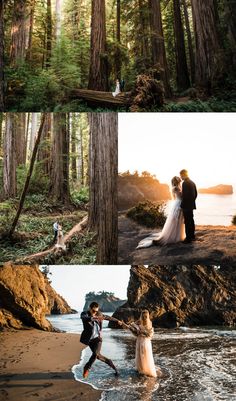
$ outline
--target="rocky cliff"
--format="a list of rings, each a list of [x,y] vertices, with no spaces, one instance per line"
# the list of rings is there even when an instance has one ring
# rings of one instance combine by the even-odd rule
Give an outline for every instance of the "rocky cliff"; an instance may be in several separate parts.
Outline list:
[[[197,265],[188,267],[182,266],[151,266],[147,268],[143,266],[132,266],[128,288],[128,302],[116,310],[113,316],[124,321],[135,320],[139,318],[141,309],[148,309],[151,315],[154,327],[162,327],[173,328],[181,326],[221,325],[232,326],[236,326],[236,270],[229,267],[219,269],[212,266],[201,266]],[[109,322],[110,327],[115,327],[115,323]]]
[[[120,300],[119,298],[115,297],[113,293],[104,292],[96,293],[91,292],[91,293],[86,294],[85,300],[86,298],[85,304],[83,310],[85,311],[89,309],[89,307],[90,303],[94,301],[98,303],[102,312],[113,312],[122,305],[125,304],[126,300]]]
[[[141,177],[133,175],[129,175],[125,176],[118,176],[118,204],[119,210],[125,210],[136,205],[138,203],[142,201],[148,200],[154,202],[159,201],[163,201],[171,199],[171,196],[168,184],[162,184],[156,179],[152,177]]]
[[[198,190],[199,193],[206,194],[224,195],[229,195],[233,194],[233,186],[231,185],[223,185],[221,184],[219,185],[207,188],[202,188]]]
[[[18,329],[26,327],[30,327],[50,331],[54,329],[44,316],[52,312],[57,313],[70,313],[71,310],[67,303],[53,290],[45,277],[41,272],[37,266],[17,266],[7,262],[4,266],[0,267],[0,329],[5,328],[13,328]]]

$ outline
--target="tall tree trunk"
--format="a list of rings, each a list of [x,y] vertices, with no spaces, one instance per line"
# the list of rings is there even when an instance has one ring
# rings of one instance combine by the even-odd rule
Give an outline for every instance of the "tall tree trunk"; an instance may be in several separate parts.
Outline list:
[[[32,55],[32,46],[33,30],[34,22],[35,4],[35,0],[31,0],[30,3],[30,13],[28,18],[28,22],[27,47],[27,52],[26,56],[27,60],[31,61]]]
[[[163,82],[165,90],[165,97],[171,97],[172,93],[171,87],[169,81],[169,75],[166,54],[164,36],[162,22],[161,9],[160,4],[160,0],[149,0],[150,27],[151,31],[151,43],[152,57],[152,61],[154,65],[159,64],[161,69],[161,78]]]
[[[31,129],[29,145],[29,158],[31,158],[31,154],[32,154],[35,142],[37,130],[38,122],[38,113],[32,113],[31,122]]]
[[[29,185],[30,181],[33,171],[34,165],[36,158],[37,152],[41,137],[44,123],[45,116],[43,113],[39,130],[36,141],[35,142],[34,149],[33,151],[29,169],[24,186],[21,196],[18,208],[10,230],[9,232],[9,236],[12,236],[14,232],[20,216],[22,210]]]
[[[115,59],[116,75],[116,79],[121,79],[121,54],[120,50],[121,38],[121,7],[120,0],[117,0],[116,5],[117,3],[117,18],[116,23],[117,21],[116,37],[117,45]]]
[[[49,68],[51,64],[52,43],[52,17],[51,4],[51,0],[47,0],[47,7],[46,26],[46,60],[45,62],[46,68]]]
[[[220,37],[217,27],[218,23],[218,14],[215,0],[192,0],[192,8],[195,37],[196,51],[195,59],[196,75],[196,86],[204,91],[208,94],[211,94],[214,86],[219,82],[223,82],[224,64],[221,52]]]
[[[77,180],[77,160],[78,156],[77,151],[77,141],[78,143],[77,134],[77,130],[76,117],[75,113],[72,113],[71,118],[71,153],[72,151],[71,160],[71,174],[73,182],[76,182]]]
[[[14,122],[15,117],[15,113],[7,113],[6,116],[5,131],[3,145],[3,187],[4,197],[8,199],[16,196],[17,191],[16,178],[16,169],[17,165],[16,160],[16,139],[15,120]]]
[[[118,234],[118,220],[117,197],[118,156],[118,113],[90,113],[89,117],[91,142],[90,155],[90,200],[89,217],[90,227],[94,227],[97,231],[98,236],[97,249],[97,264],[117,264]]]
[[[184,90],[190,87],[190,83],[187,63],[185,47],[184,34],[183,26],[182,22],[180,4],[180,0],[173,0],[174,18],[175,41],[176,57],[176,79],[178,92]]]
[[[225,17],[227,22],[228,35],[228,39],[230,44],[231,62],[233,72],[236,74],[236,4],[234,0],[225,0],[225,5],[226,13]]]
[[[25,165],[26,161],[26,148],[27,150],[26,141],[26,113],[15,113],[14,119],[15,125],[15,131],[17,132],[16,139],[16,160],[17,166],[20,165]]]
[[[92,7],[91,30],[90,53],[90,64],[89,79],[88,88],[91,89],[101,91],[108,91],[108,62],[106,52],[106,27],[105,4],[105,0],[92,0]]]
[[[142,62],[143,66],[145,69],[149,67],[149,53],[148,51],[149,47],[148,38],[148,34],[147,30],[148,30],[146,18],[145,19],[146,3],[142,0],[138,0],[139,16],[140,24],[139,37],[139,41],[141,45],[141,54]]]
[[[51,113],[45,113],[44,125],[43,126],[41,141],[40,145],[38,149],[38,153],[37,160],[40,164],[40,171],[47,176],[49,175],[50,167],[50,158],[51,152],[50,154],[51,146],[51,141],[52,121],[52,117]]]
[[[27,0],[14,0],[13,17],[12,27],[11,32],[11,37],[10,58],[10,62],[12,66],[16,65],[17,63],[25,60],[26,52],[27,26],[26,28],[27,10]]]
[[[65,113],[58,112],[53,114],[53,141],[52,154],[50,174],[50,188],[49,192],[53,199],[61,203],[66,205],[70,203],[69,178],[69,133],[67,121],[67,114]]]
[[[55,15],[56,20],[55,25],[55,33],[56,41],[58,42],[60,40],[61,34],[61,22],[62,4],[62,0],[56,0]]]
[[[78,151],[79,155],[79,170],[78,174],[80,181],[81,186],[84,186],[85,184],[84,167],[84,155],[83,132],[81,127],[80,126],[79,133]]]
[[[0,0],[0,112],[4,111],[5,107],[4,102],[4,7],[3,0]]]
[[[190,65],[191,79],[191,83],[193,84],[195,80],[195,64],[194,57],[193,44],[191,30],[190,28],[189,15],[186,0],[182,0],[183,4],[185,21],[186,30],[188,43],[189,59]]]

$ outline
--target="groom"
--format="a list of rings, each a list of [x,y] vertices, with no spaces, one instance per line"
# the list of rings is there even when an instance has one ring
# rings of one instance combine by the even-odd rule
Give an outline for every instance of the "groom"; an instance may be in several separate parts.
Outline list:
[[[195,201],[197,197],[197,191],[195,183],[191,181],[188,175],[188,171],[184,169],[180,171],[180,176],[183,182],[182,187],[182,198],[181,207],[183,211],[184,220],[186,235],[186,237],[183,243],[190,243],[195,240],[195,225],[194,221],[193,210],[196,209],[196,205]]]
[[[115,375],[119,375],[116,368],[112,361],[101,354],[102,340],[102,335],[101,337],[102,329],[102,320],[111,320],[99,313],[99,306],[97,302],[92,302],[89,307],[89,311],[81,313],[81,317],[83,324],[84,329],[82,333],[80,338],[80,342],[90,347],[91,351],[92,351],[92,355],[87,363],[85,364],[83,372],[83,377],[85,378],[87,377],[92,366],[96,359],[97,359],[105,363],[109,366],[115,371]],[[118,321],[120,325],[123,323]]]

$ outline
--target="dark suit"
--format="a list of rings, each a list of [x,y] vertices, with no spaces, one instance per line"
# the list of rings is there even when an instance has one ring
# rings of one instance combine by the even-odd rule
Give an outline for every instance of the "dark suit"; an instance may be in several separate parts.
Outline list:
[[[114,367],[112,361],[101,354],[102,340],[101,334],[102,328],[102,322],[93,318],[92,317],[90,311],[86,311],[88,312],[83,312],[81,313],[81,317],[83,324],[84,329],[80,337],[80,342],[84,344],[89,346],[92,352],[92,355],[89,360],[86,364],[84,368],[89,370],[96,359],[100,360],[105,363],[109,365],[110,367]],[[91,338],[93,334],[94,327],[95,321],[96,321],[99,327],[98,334],[98,336],[92,339]]]
[[[197,208],[196,207],[197,189],[195,183],[188,178],[186,178],[183,183],[182,186],[182,198],[181,207],[183,211],[185,227],[186,235],[186,239],[190,241],[194,239],[195,237],[195,226],[193,214],[193,210]]]

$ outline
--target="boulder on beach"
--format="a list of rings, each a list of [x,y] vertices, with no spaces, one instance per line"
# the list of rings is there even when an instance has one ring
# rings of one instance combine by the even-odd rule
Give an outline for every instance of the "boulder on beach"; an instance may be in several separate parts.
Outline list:
[[[142,310],[148,308],[154,327],[158,327],[175,328],[181,326],[204,326],[211,325],[222,326],[236,326],[236,270],[230,267],[222,268],[218,268],[214,266],[203,266],[199,265],[187,266],[158,266],[158,265],[146,267],[141,265],[136,265],[131,267],[128,289],[128,299],[127,303],[118,308],[113,315],[115,318],[126,321],[133,321],[138,319]],[[116,323],[109,321],[109,327],[117,327]]]

